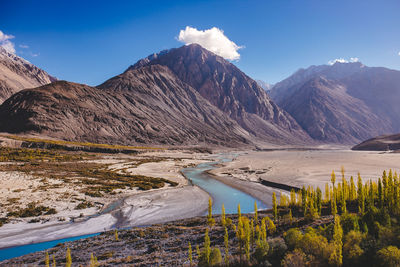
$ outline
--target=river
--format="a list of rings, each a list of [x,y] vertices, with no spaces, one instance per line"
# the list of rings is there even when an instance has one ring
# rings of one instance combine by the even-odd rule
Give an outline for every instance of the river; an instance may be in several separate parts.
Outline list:
[[[237,189],[231,187],[211,177],[206,171],[217,168],[216,165],[221,163],[231,161],[235,155],[220,155],[216,161],[204,163],[198,165],[194,167],[186,168],[182,170],[184,174],[193,184],[198,186],[210,194],[213,200],[213,214],[220,214],[222,205],[224,204],[226,212],[232,214],[237,212],[237,206],[240,203],[242,213],[250,213],[254,211],[254,202],[256,201],[259,209],[263,209],[267,208],[265,204],[259,200]],[[98,234],[85,235],[67,238],[32,244],[17,246],[8,248],[0,249],[0,261],[24,255],[31,253],[48,249],[55,246],[60,243],[86,238],[98,235]]]

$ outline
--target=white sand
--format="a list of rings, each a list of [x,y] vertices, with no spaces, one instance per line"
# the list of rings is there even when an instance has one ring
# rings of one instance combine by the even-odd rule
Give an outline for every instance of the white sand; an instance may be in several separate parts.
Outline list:
[[[309,151],[280,151],[258,152],[253,151],[241,155],[232,162],[226,163],[223,167],[213,170],[212,173],[219,176],[225,176],[250,181],[257,181],[260,179],[286,184],[299,187],[308,185],[319,186],[323,191],[326,183],[330,181],[332,169],[336,174],[337,180],[341,180],[341,165],[345,170],[345,175],[348,180],[352,176],[356,179],[358,171],[364,181],[371,179],[378,179],[382,174],[383,170],[391,170],[399,172],[400,168],[400,154],[376,152],[355,151],[347,150],[311,150]]]
[[[125,227],[147,225],[180,219],[192,217],[204,214],[206,210],[209,196],[206,192],[195,186],[185,186],[185,187],[162,189],[141,193],[125,199],[123,206],[109,213],[88,219],[81,222],[69,223],[65,222],[61,223],[56,222],[38,223],[28,224],[24,223],[8,224],[2,227],[0,233],[0,248],[47,241],[75,236],[90,234],[104,231],[116,227],[120,228]]]
[[[9,203],[0,210],[0,216],[5,217],[8,211],[20,207],[24,207],[31,202],[36,202],[40,205],[56,208],[58,214],[52,215],[40,216],[42,222],[34,223],[27,223],[34,217],[12,219],[10,223],[0,227],[0,248],[52,240],[80,235],[95,233],[115,227],[125,227],[151,224],[191,217],[204,214],[208,204],[209,195],[198,187],[187,186],[188,182],[180,172],[181,169],[189,165],[195,165],[205,161],[211,155],[178,151],[169,152],[158,152],[140,155],[140,158],[151,157],[166,157],[164,161],[146,163],[137,165],[137,157],[122,155],[109,156],[91,161],[97,163],[110,164],[109,169],[125,171],[131,174],[138,174],[153,177],[159,177],[178,182],[178,186],[173,188],[167,185],[163,188],[143,192],[136,189],[117,190],[118,194],[95,198],[86,196],[72,183],[64,183],[59,180],[47,178],[43,183],[42,178],[15,172],[0,172],[0,200],[2,204]],[[88,216],[96,214],[118,199],[123,199],[123,205],[117,209],[100,216],[89,218]],[[82,201],[76,199],[86,199],[94,203],[101,203],[105,205],[98,204],[94,207],[76,211],[75,206]],[[44,183],[48,185],[46,190],[38,190]],[[63,183],[60,188],[52,188],[51,185]],[[12,204],[7,201],[14,198],[18,198]],[[83,218],[78,218],[82,212]],[[74,218],[75,222],[69,222]]]

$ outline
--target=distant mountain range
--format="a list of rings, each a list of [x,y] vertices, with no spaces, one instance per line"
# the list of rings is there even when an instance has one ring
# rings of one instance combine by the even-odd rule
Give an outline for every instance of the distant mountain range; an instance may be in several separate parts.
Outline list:
[[[368,67],[359,62],[353,63],[336,63],[332,65],[312,66],[306,69],[301,69],[286,79],[276,84],[270,92],[271,97],[277,104],[294,117],[302,127],[313,139],[328,143],[352,144],[379,135],[400,132],[400,75],[400,71],[377,67]]]
[[[0,104],[6,99],[15,93],[23,89],[36,87],[50,83],[57,80],[56,78],[51,76],[44,71],[38,68],[24,59],[6,51],[3,47],[0,46]]]
[[[260,87],[261,86],[268,94],[268,91],[272,89],[274,85],[266,82],[262,80],[256,80],[256,81]]]
[[[124,144],[138,143],[171,144],[175,145],[206,144],[237,146],[260,142],[268,142],[280,144],[304,144],[312,141],[294,119],[272,102],[261,87],[232,64],[198,45],[188,45],[153,55],[138,62],[119,75],[96,87],[61,81],[55,82],[38,88],[22,90],[9,98],[0,106],[0,131],[15,133],[33,133],[64,139],[97,142],[108,142]]]
[[[293,145],[330,143],[353,144],[378,135],[400,132],[400,72],[384,68],[368,67],[359,62],[317,66],[301,69],[286,79],[276,84],[266,92],[268,85],[250,78],[231,63],[196,44],[192,44],[160,52],[140,60],[131,66],[123,73],[95,87],[64,81],[59,81],[23,59],[0,48],[0,100],[6,100],[0,106],[0,132],[35,134],[69,140],[124,144],[198,145],[209,144],[235,147],[261,144]]]

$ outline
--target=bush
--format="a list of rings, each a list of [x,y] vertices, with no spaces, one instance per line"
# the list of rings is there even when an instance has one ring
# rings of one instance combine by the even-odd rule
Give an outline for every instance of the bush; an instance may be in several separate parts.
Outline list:
[[[364,252],[360,245],[364,238],[365,238],[365,234],[355,231],[351,231],[345,236],[344,240],[343,249],[344,262],[349,264],[348,265],[354,264],[354,265],[358,263],[359,259],[362,255]]]
[[[222,258],[221,253],[219,249],[220,248],[213,248],[210,255],[210,266],[213,266],[218,265],[222,263]]]
[[[302,239],[303,235],[300,230],[299,230],[296,228],[292,228],[285,232],[284,235],[284,239],[288,248],[292,250],[299,246],[300,240]]]
[[[277,266],[280,264],[281,260],[285,254],[287,250],[287,247],[283,239],[281,238],[275,238],[273,239],[268,241],[270,249],[269,248],[269,253],[268,257],[270,262],[273,266]]]
[[[391,267],[395,267],[400,266],[400,251],[397,247],[393,246],[388,246],[378,251],[377,255],[381,262],[381,265],[384,266]]]
[[[283,260],[282,261],[281,265],[284,267],[299,267],[308,266],[308,264],[306,256],[301,250],[297,249],[296,249],[292,252],[287,253]]]
[[[263,243],[265,242],[260,241],[257,245],[257,246],[254,253],[253,252],[253,257],[255,258],[258,264],[265,264],[267,261],[269,250],[269,243],[267,242]]]

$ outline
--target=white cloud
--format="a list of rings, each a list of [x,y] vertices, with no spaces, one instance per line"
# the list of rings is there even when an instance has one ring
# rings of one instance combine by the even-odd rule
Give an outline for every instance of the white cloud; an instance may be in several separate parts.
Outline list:
[[[19,47],[25,49],[29,48],[29,46],[27,45],[21,45],[23,44],[19,45]]]
[[[227,37],[221,29],[214,27],[210,29],[206,30],[198,30],[195,28],[188,26],[185,29],[180,31],[178,38],[178,40],[186,44],[196,43],[200,45],[206,49],[224,58],[230,60],[238,60],[240,57],[238,50],[244,47],[237,45]]]
[[[400,52],[398,52],[399,57],[400,56]]]
[[[350,63],[359,62],[359,58],[355,57],[351,57],[349,60],[343,59],[345,58],[340,58],[328,61],[328,64],[331,65],[335,64],[336,63]]]
[[[15,47],[13,43],[10,40],[14,38],[14,36],[5,34],[0,30],[0,46],[4,48],[4,49],[10,53],[16,54],[15,53]]]

